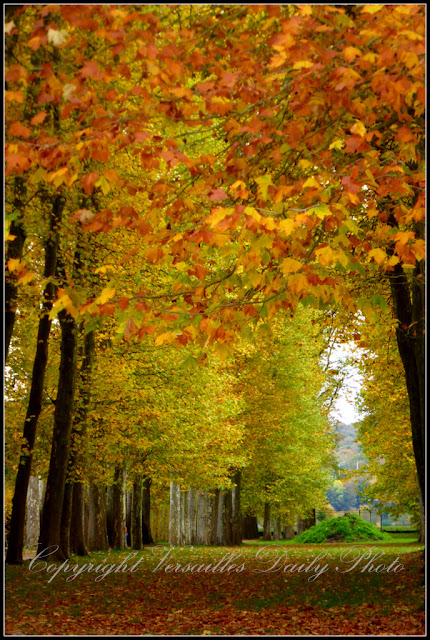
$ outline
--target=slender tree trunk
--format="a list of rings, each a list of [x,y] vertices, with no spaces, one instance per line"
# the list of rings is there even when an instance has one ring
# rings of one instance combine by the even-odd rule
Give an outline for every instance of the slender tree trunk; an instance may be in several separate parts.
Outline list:
[[[264,513],[263,536],[263,540],[267,540],[265,541],[271,540],[271,507],[270,503],[266,502],[264,508]]]
[[[291,525],[284,525],[284,538],[288,540],[293,539],[294,537],[294,533],[293,526]]]
[[[152,484],[151,478],[145,478],[143,482],[142,495],[142,541],[143,545],[148,544],[153,544],[153,540],[151,532],[151,498],[150,494],[151,482]]]
[[[398,322],[396,329],[396,334],[398,349],[403,365],[409,401],[412,436],[412,441],[420,490],[423,505],[425,505],[425,400],[426,396],[425,379],[425,260],[418,260],[411,276],[408,276],[400,263],[396,264],[388,274],[393,305],[394,316]],[[415,238],[425,240],[425,225],[423,221],[414,225]],[[392,227],[398,227],[393,212],[388,219]],[[394,250],[392,246],[387,248],[388,255],[393,255]]]
[[[231,489],[221,493],[224,493],[223,500],[222,523],[222,544],[226,546],[233,546],[233,514],[232,493]]]
[[[196,490],[192,487],[190,487],[188,496],[189,506],[188,512],[189,514],[189,540],[190,545],[196,544],[197,536],[197,501]]]
[[[132,534],[132,530],[133,524],[132,526],[133,519],[132,515],[133,505],[133,490],[126,492],[125,496],[126,512],[125,526],[126,526],[125,540],[125,544],[127,547],[131,547],[133,543]]]
[[[206,492],[206,530],[204,538],[205,540],[205,544],[211,546],[217,544],[217,528],[218,514],[219,494],[219,490],[215,490],[212,492]]]
[[[15,487],[9,533],[6,562],[10,564],[22,564],[22,557],[24,534],[26,501],[29,479],[31,474],[32,458],[37,425],[41,410],[46,367],[48,358],[48,346],[51,323],[49,316],[55,295],[56,286],[49,280],[43,293],[43,304],[39,323],[36,346],[36,352],[33,367],[29,400],[23,433],[24,443],[21,448],[20,462],[18,468]],[[45,257],[44,278],[53,278],[56,272],[60,224],[65,201],[58,195],[54,200],[50,224],[50,230],[45,250]]]
[[[91,550],[108,550],[109,544],[107,530],[107,494],[106,487],[91,483],[89,489],[89,495],[88,540],[88,545]]]
[[[184,546],[189,544],[189,525],[188,510],[189,506],[188,501],[188,491],[181,491],[180,506],[180,535],[181,545]]]
[[[140,475],[133,481],[132,505],[131,540],[132,548],[138,550],[142,550],[142,479]]]
[[[240,545],[242,542],[242,526],[241,503],[240,496],[241,498],[241,470],[237,470],[233,478],[233,482],[236,483],[232,493],[233,503],[233,524],[232,541],[233,545]]]
[[[25,241],[26,235],[23,225],[23,218],[24,206],[23,199],[26,193],[25,184],[22,176],[15,176],[15,192],[13,204],[14,210],[19,212],[19,217],[11,222],[9,234],[15,238],[7,242],[5,277],[5,360],[6,362],[15,321],[17,293],[16,275],[8,270],[7,266],[8,260],[21,260]]]
[[[273,538],[275,540],[280,540],[281,538],[281,533],[282,529],[281,524],[281,518],[277,517],[274,521],[273,529],[274,533]]]
[[[169,528],[169,545],[174,546],[180,545],[180,518],[181,494],[180,485],[174,482],[170,482],[170,505]]]
[[[27,495],[26,515],[25,534],[25,545],[27,548],[36,545],[38,540],[40,525],[40,488],[39,479],[35,476],[31,476],[30,478]]]
[[[73,485],[72,510],[70,529],[70,549],[71,553],[81,556],[88,556],[89,554],[86,544],[85,529],[85,485],[81,482],[75,482]]]
[[[423,544],[425,544],[425,516],[424,507],[421,496],[419,501],[420,505],[420,522],[419,535],[419,539],[418,541]]]
[[[61,548],[66,558],[70,555],[70,541],[72,534],[71,529],[74,487],[77,480],[76,473],[82,457],[81,448],[86,433],[88,408],[90,403],[91,391],[91,379],[94,361],[95,345],[95,332],[91,331],[85,335],[82,335],[82,340],[80,351],[82,362],[77,381],[75,411],[71,433],[67,475],[64,493],[61,526]],[[78,545],[81,552],[85,550],[85,543],[83,537]],[[77,499],[75,509],[80,505],[83,509],[84,501]],[[79,260],[79,248],[75,254]],[[75,517],[79,522],[80,516],[76,513]],[[78,499],[80,489],[76,494]],[[83,332],[81,326],[79,331]]]
[[[248,540],[256,539],[259,537],[258,530],[258,525],[256,516],[253,516],[248,514],[243,517],[242,522],[242,535],[243,539]]]
[[[41,523],[41,529],[39,543],[41,549],[46,549],[52,545],[58,546],[58,550],[51,554],[51,559],[62,561],[66,558],[65,550],[61,548],[61,521],[68,459],[73,416],[76,376],[77,334],[76,321],[63,310],[58,315],[61,327],[61,355],[58,388],[54,416],[54,426],[51,451],[51,456]]]
[[[424,262],[419,260],[412,276],[412,284],[409,283],[408,278],[400,264],[395,265],[389,276],[395,318],[399,321],[396,330],[397,344],[404,369],[409,401],[412,436],[412,440],[418,478],[423,504],[425,504],[425,375],[424,367],[425,355],[424,316]]]
[[[108,490],[108,533],[110,546],[114,549],[121,549],[125,547],[125,529],[124,506],[124,487],[123,489],[124,472],[122,462],[115,467],[113,485]]]
[[[208,496],[206,491],[200,490],[197,493],[197,536],[196,543],[199,545],[207,545],[208,531]]]
[[[220,490],[215,488],[212,498],[211,497],[212,503],[211,526],[210,543],[212,545],[217,545],[218,541],[217,540],[218,518],[219,506],[219,502]]]

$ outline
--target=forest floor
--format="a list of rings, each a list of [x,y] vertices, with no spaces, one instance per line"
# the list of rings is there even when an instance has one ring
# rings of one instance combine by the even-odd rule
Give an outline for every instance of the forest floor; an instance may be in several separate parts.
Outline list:
[[[49,563],[49,557],[26,560],[23,566],[6,566],[5,635],[424,635],[423,547],[407,537],[393,538],[393,542],[306,545],[287,542],[269,543],[245,542],[240,548],[217,547],[171,548],[166,545],[157,545],[138,552],[126,551],[94,552],[88,559],[74,557],[65,565]]]

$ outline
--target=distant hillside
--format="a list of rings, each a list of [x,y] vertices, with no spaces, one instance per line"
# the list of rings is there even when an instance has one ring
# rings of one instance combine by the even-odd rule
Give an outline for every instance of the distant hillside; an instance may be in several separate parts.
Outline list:
[[[359,467],[359,468],[365,464],[366,460],[362,452],[361,447],[359,442],[355,442],[357,435],[354,424],[346,424],[338,421],[336,428],[336,432],[340,436],[336,448],[336,454],[341,468],[348,470],[353,470],[357,468],[357,462]]]
[[[354,424],[348,424],[337,422],[336,429],[338,440],[336,450],[336,455],[338,462],[340,468],[350,471],[362,468],[366,461],[361,449],[360,443],[355,441],[357,436]],[[352,479],[334,479],[332,485],[327,491],[327,497],[331,505],[337,511],[348,511],[357,509],[359,506],[358,492],[361,486],[361,480]]]

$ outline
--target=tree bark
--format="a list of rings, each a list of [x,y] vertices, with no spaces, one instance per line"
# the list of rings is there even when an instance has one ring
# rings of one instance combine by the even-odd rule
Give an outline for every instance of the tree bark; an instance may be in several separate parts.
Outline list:
[[[200,490],[197,493],[197,532],[196,545],[208,545],[208,496],[206,491]]]
[[[46,367],[48,358],[48,346],[51,323],[49,317],[56,291],[56,287],[50,279],[44,289],[42,310],[39,322],[36,346],[36,352],[33,367],[29,400],[23,431],[24,443],[21,448],[20,460],[17,473],[9,532],[6,562],[10,564],[21,564],[23,560],[22,556],[24,536],[26,502],[29,479],[31,474],[32,458],[37,425],[41,410]],[[60,225],[64,204],[64,200],[58,195],[54,200],[50,222],[50,229],[45,250],[44,279],[53,278],[56,272]]]
[[[133,482],[132,504],[131,525],[131,544],[133,549],[140,550],[142,549],[142,479],[140,475]]]
[[[150,522],[151,516],[151,498],[150,494],[151,482],[152,484],[151,478],[145,478],[143,482],[142,495],[142,541],[143,545],[148,544],[153,544],[153,540],[151,532],[151,526]]]
[[[284,538],[288,540],[289,540],[294,538],[294,533],[293,526],[291,525],[284,525],[283,531],[284,533]]]
[[[133,519],[132,515],[133,503],[133,490],[129,491],[126,491],[125,496],[126,513],[125,522],[126,531],[125,532],[125,543],[126,547],[132,547],[132,525]]]
[[[241,545],[242,541],[242,526],[241,503],[240,496],[241,498],[241,470],[237,470],[233,478],[233,482],[236,483],[232,493],[233,505],[232,541],[232,545]]]
[[[125,546],[125,529],[124,506],[124,490],[123,486],[124,474],[122,462],[115,467],[113,486],[108,488],[108,516],[107,518],[109,543],[112,549],[123,549]]]
[[[211,498],[212,504],[211,522],[210,545],[217,545],[218,541],[217,542],[218,519],[220,489],[215,489]]]
[[[281,518],[277,517],[274,521],[273,529],[274,533],[273,538],[275,540],[280,540],[281,538],[281,530],[282,532],[281,523]]]
[[[222,503],[220,500],[220,508],[222,504],[221,520],[222,524],[222,539],[221,544],[227,546],[233,546],[233,515],[232,490],[227,490],[222,492],[223,498]]]
[[[174,482],[170,482],[170,504],[169,527],[169,545],[174,546],[180,545],[180,519],[181,497],[180,485]]]
[[[88,540],[88,545],[91,550],[105,550],[109,549],[109,544],[107,530],[107,494],[106,487],[101,486],[91,483],[89,489],[89,495]]]
[[[52,442],[50,463],[41,522],[41,529],[39,541],[40,549],[46,549],[51,546],[58,546],[57,550],[50,555],[51,560],[63,561],[68,555],[69,549],[61,549],[61,524],[63,503],[70,444],[70,437],[72,426],[76,378],[77,334],[76,323],[72,316],[66,314],[66,310],[61,310],[58,316],[61,327],[61,354],[58,387],[54,416],[54,426]]]
[[[81,450],[82,442],[86,432],[88,407],[90,403],[91,391],[91,379],[94,361],[95,345],[95,332],[91,331],[82,337],[82,344],[80,350],[82,362],[77,381],[77,386],[74,419],[70,439],[70,445],[67,474],[64,494],[61,525],[61,547],[66,558],[70,555],[70,540],[72,535],[71,529],[74,487],[77,480],[77,470],[82,458]],[[79,555],[88,555],[84,553],[85,543],[83,535],[78,544],[80,551]],[[75,509],[80,506],[83,508],[84,502],[78,498],[81,489],[77,489],[76,496]],[[75,514],[75,520],[79,521],[82,516]],[[79,249],[75,255],[79,256]]]
[[[252,515],[246,514],[242,520],[242,537],[246,540],[250,540],[259,538],[258,528],[257,517]]]
[[[11,222],[9,234],[15,238],[7,242],[5,277],[5,361],[7,361],[8,353],[16,316],[17,286],[17,276],[12,272],[8,271],[7,264],[10,259],[21,261],[26,235],[23,225],[23,220],[24,206],[23,199],[26,193],[25,184],[22,176],[15,176],[15,192],[13,204],[14,210],[19,212],[19,217],[15,219]]]
[[[271,507],[270,503],[266,502],[264,508],[264,513],[263,536],[263,540],[267,541],[272,539],[271,538]]]
[[[188,507],[189,521],[189,544],[192,545],[196,544],[197,536],[197,501],[196,490],[192,487],[190,487],[188,495],[189,509]]]
[[[81,482],[75,482],[73,485],[72,508],[70,528],[70,549],[71,553],[81,556],[88,556],[89,554],[86,544],[85,529],[85,485]]]
[[[390,287],[393,303],[394,315],[398,322],[396,329],[396,336],[399,353],[403,364],[409,401],[413,448],[419,484],[423,506],[425,502],[425,332],[424,319],[425,297],[425,274],[424,261],[418,261],[410,283],[401,265],[397,264],[389,274]]]

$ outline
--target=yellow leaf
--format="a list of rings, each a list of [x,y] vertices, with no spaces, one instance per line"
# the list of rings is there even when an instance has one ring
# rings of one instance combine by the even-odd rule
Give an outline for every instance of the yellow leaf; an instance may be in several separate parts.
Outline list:
[[[108,264],[95,269],[94,273],[99,273],[104,274],[109,270],[110,270],[114,271],[115,269],[114,265],[110,264]]]
[[[233,212],[232,208],[217,207],[211,210],[211,215],[206,219],[206,223],[210,224],[210,226],[214,227],[222,220],[228,215],[229,215]]]
[[[373,258],[374,260],[377,264],[381,264],[385,261],[387,257],[386,252],[379,248],[375,248],[377,249],[373,249],[368,253],[369,258]]]
[[[343,140],[339,139],[338,139],[334,141],[329,145],[329,149],[335,149],[340,150],[344,147],[345,143]]]
[[[385,5],[374,4],[376,5],[364,5],[361,12],[363,13],[367,13],[372,14],[379,12],[384,6]]]
[[[321,188],[320,184],[316,181],[314,177],[311,177],[307,179],[303,185],[303,189],[304,188],[312,187],[320,189]]]
[[[304,60],[294,63],[293,68],[294,69],[308,68],[313,66],[314,63],[307,60]]]
[[[17,270],[20,264],[20,260],[18,259],[14,259],[10,258],[7,263],[8,270],[11,271]]]
[[[307,277],[302,274],[298,274],[289,276],[288,281],[288,285],[290,290],[297,294],[301,293],[301,292],[307,288],[308,284]]]
[[[26,272],[22,277],[18,279],[18,284],[22,284],[22,285],[26,284],[32,280],[35,276],[35,274],[31,272]]]
[[[361,121],[357,120],[355,124],[351,127],[350,131],[355,134],[359,135],[363,138],[366,132],[366,129],[364,125]]]
[[[258,222],[260,222],[262,218],[262,216],[252,207],[246,207],[244,211],[245,213],[246,214],[250,216]]]
[[[284,219],[286,220],[282,220],[279,224],[279,230],[283,232],[284,235],[290,235],[295,228],[296,228],[297,224],[293,219]]]
[[[284,274],[291,273],[295,273],[301,269],[303,265],[300,261],[288,257],[283,260],[281,267],[282,271]]]
[[[99,297],[95,299],[95,303],[100,304],[104,304],[115,295],[115,288],[111,287],[107,287],[102,290],[102,291]]]
[[[304,169],[308,168],[313,165],[316,164],[306,159],[301,159],[298,163],[300,167]]]
[[[358,48],[351,46],[347,46],[343,51],[343,55],[345,59],[349,62],[350,62],[356,58],[354,57],[361,56],[361,52]]]
[[[387,266],[394,266],[400,262],[400,260],[398,256],[392,255],[394,256],[391,256],[387,263]]]
[[[324,266],[328,266],[333,262],[335,257],[335,253],[334,252],[330,246],[320,248],[316,249],[315,253],[318,257],[319,262]]]
[[[308,216],[314,213],[315,213],[316,216],[322,220],[323,219],[327,216],[331,216],[331,211],[327,204],[321,204],[321,205],[313,207],[307,211]]]

